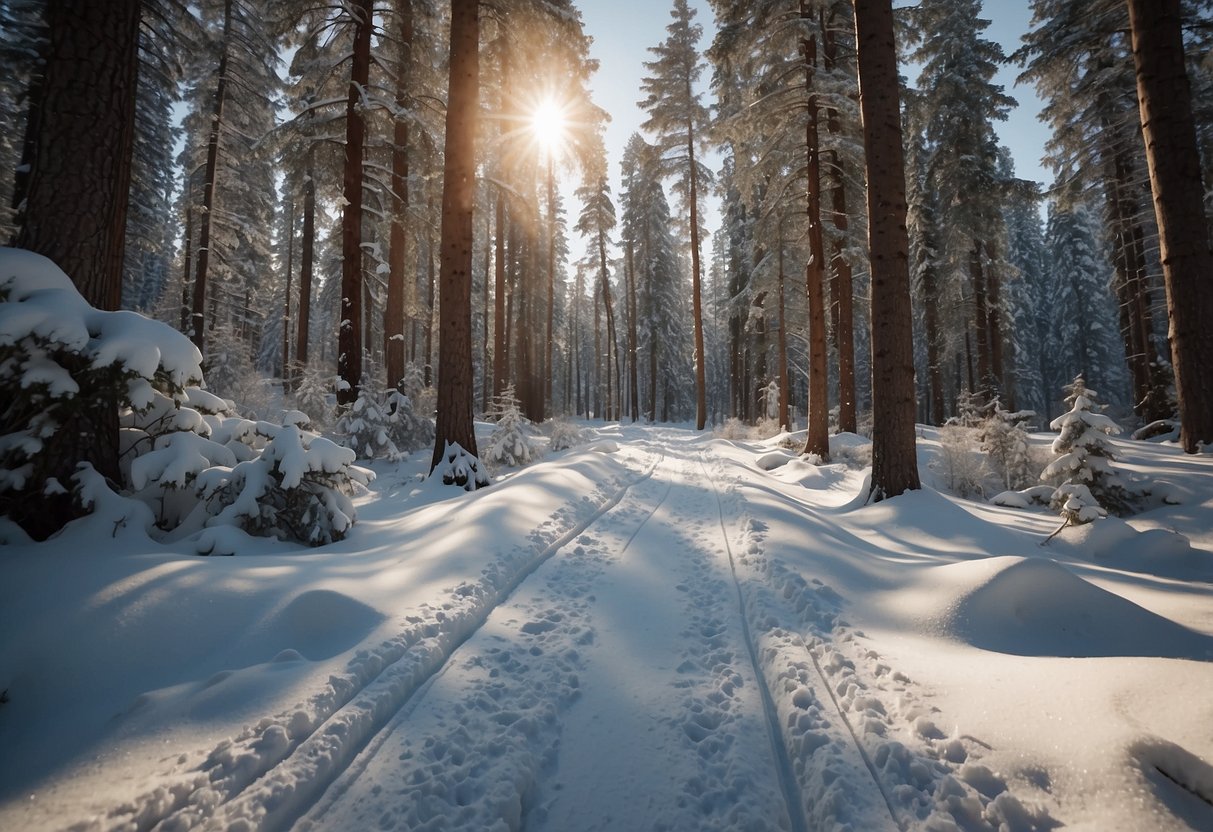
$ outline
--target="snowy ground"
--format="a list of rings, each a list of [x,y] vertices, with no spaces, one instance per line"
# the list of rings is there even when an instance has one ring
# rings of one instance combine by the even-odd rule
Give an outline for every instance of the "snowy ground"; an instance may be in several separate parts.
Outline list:
[[[1187,458],[1168,445],[1121,442],[1127,469],[1173,483],[1184,504],[1064,532],[1043,548],[1057,517],[959,500],[932,489],[865,507],[862,439],[835,436],[835,465],[811,467],[771,442],[729,442],[678,428],[599,428],[596,441],[528,467],[471,496],[419,484],[420,459],[382,467],[349,539],[314,551],[261,542],[229,559],[115,540],[87,521],[47,545],[0,548],[0,704],[0,829],[296,829],[761,830],[1213,829],[1213,457]],[[919,444],[928,483],[939,442],[928,429]]]

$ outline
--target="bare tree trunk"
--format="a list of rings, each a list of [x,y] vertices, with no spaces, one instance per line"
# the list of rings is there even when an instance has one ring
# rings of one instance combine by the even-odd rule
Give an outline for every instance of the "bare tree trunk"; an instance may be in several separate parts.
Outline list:
[[[432,222],[427,226],[427,246],[426,277],[427,295],[423,328],[425,360],[423,374],[423,383],[426,388],[433,386],[433,335],[435,312],[435,296],[437,280],[436,267],[437,246],[434,239],[434,229]],[[429,200],[429,214],[432,218],[435,212],[434,198],[432,193]]]
[[[479,104],[479,0],[451,0],[451,15],[449,88],[446,122],[442,211],[442,244],[438,397],[435,445],[430,472],[440,471],[444,482],[471,490],[489,484],[479,465],[473,419],[474,383],[472,368],[471,296],[474,235],[473,224],[476,172],[475,142]]]
[[[637,316],[638,312],[634,255],[634,245],[632,240],[627,240],[627,246],[628,340],[628,364],[630,407],[630,416],[633,423],[639,422],[639,396],[637,356]]]
[[[490,350],[491,339],[490,332],[490,273],[492,269],[492,245],[490,220],[486,211],[484,227],[484,246],[483,253],[484,261],[482,307],[483,336],[482,343],[482,372],[481,413],[488,413],[492,388],[493,368]]]
[[[224,7],[224,22],[221,38],[222,48],[216,88],[213,100],[211,126],[208,140],[196,268],[193,288],[192,315],[192,341],[205,355],[205,323],[212,222],[215,208],[215,193],[218,164],[218,155],[227,85],[227,71],[230,49],[230,33],[232,14],[232,0],[226,0]]]
[[[807,155],[807,212],[810,260],[806,267],[806,287],[809,321],[809,398],[806,443],[801,453],[816,455],[823,463],[829,460],[829,418],[826,322],[824,303],[824,249],[821,221],[819,137],[818,132],[818,102],[814,81],[817,58],[816,37],[810,36],[801,41],[806,83],[808,115],[805,138]],[[801,0],[800,13],[803,20],[811,19],[807,0]]]
[[[847,210],[845,169],[841,155],[835,150],[832,154],[832,221],[838,236],[832,242],[830,259],[831,273],[831,319],[838,359],[839,431],[854,433],[857,431],[857,416],[853,316],[853,279],[851,265],[844,255],[845,238],[849,225]],[[821,26],[824,42],[824,69],[832,73],[838,65],[837,24],[832,7],[828,17],[825,8],[821,12]],[[832,136],[838,137],[841,133],[841,123],[838,110],[831,107],[826,110],[827,129]]]
[[[782,237],[783,228],[781,222],[778,258],[778,329],[777,340],[778,362],[779,404],[778,406],[780,426],[786,430],[791,430],[789,376],[787,353],[784,253],[784,241]]]
[[[140,2],[132,0],[102,4],[83,0],[53,0],[45,5],[48,37],[44,74],[30,113],[28,187],[17,245],[48,257],[64,271],[88,303],[105,311],[119,308],[134,135]],[[62,420],[31,467],[27,488],[0,494],[0,513],[20,524],[33,538],[42,539],[82,513],[69,490],[79,462],[89,462],[103,476],[118,482],[118,407],[114,395],[100,390],[56,414]],[[13,425],[16,403],[5,402],[0,415],[0,435],[26,428],[23,418]],[[77,356],[61,358],[68,372],[85,369]],[[52,477],[63,487],[56,492],[45,488]]]
[[[363,274],[362,261],[363,155],[366,130],[362,101],[369,77],[373,0],[353,0],[349,9],[354,18],[353,55],[346,107],[346,137],[343,174],[341,302],[341,317],[338,336],[338,379],[337,400],[339,405],[350,405],[357,399],[361,384],[363,357],[363,310],[362,305]]]
[[[189,333],[191,298],[191,284],[193,241],[193,218],[194,217],[192,175],[186,174],[185,192],[186,224],[183,239],[183,254],[182,287],[179,330],[184,333]]]
[[[287,226],[288,244],[286,267],[286,283],[284,297],[281,368],[280,375],[283,381],[283,392],[289,392],[291,388],[290,367],[291,303],[293,272],[294,267],[295,223],[294,213],[295,207],[293,200],[288,200],[286,207],[288,218]]]
[[[295,359],[300,370],[307,366],[310,334],[310,307],[314,268],[315,224],[316,207],[313,153],[309,150],[306,161],[305,172],[300,277]]]
[[[703,430],[707,421],[705,353],[703,331],[701,264],[697,191],[698,183],[695,150],[695,138],[692,125],[688,120],[687,129],[687,147],[689,162],[689,188],[692,273],[692,305],[694,336],[696,399],[696,430]],[[688,76],[686,95],[687,100],[693,99]]]
[[[499,189],[496,196],[495,217],[495,263],[494,334],[493,395],[500,396],[507,385],[508,368],[507,361],[507,342],[506,303],[507,293],[505,251],[505,196]]]
[[[538,400],[538,412],[540,420],[546,418],[548,402],[552,399],[554,342],[553,333],[554,311],[554,295],[556,264],[556,241],[555,190],[553,164],[553,152],[549,149],[547,161],[548,248],[547,255],[547,297],[544,359],[541,370]]]
[[[1213,261],[1203,207],[1204,194],[1189,83],[1186,70],[1179,0],[1128,0],[1141,120],[1156,214],[1167,300],[1172,358],[1181,425],[1179,438],[1186,452],[1197,453],[1202,443],[1213,443],[1213,352]]]
[[[858,70],[867,177],[867,200],[872,278],[871,302],[873,389],[873,470],[869,499],[878,501],[920,488],[915,447],[915,393],[909,283],[904,168],[897,61],[891,0],[855,0]]]
[[[391,216],[389,236],[389,267],[384,319],[384,346],[386,381],[389,388],[398,388],[405,374],[405,346],[404,342],[407,233],[409,218],[409,125],[405,112],[409,104],[409,87],[414,31],[413,0],[396,0],[398,31],[395,100],[396,112],[393,119]]]
[[[988,261],[986,271],[987,317],[987,326],[989,335],[990,383],[994,395],[1005,396],[1008,391],[1004,381],[1004,372],[1001,300],[1001,281],[996,266],[996,254],[994,244],[987,239],[985,246]]]
[[[988,299],[981,253],[980,243],[974,239],[969,258],[970,275],[974,296],[974,310],[977,370],[976,380],[977,388],[969,389],[983,402],[988,401],[991,393],[989,337]]]

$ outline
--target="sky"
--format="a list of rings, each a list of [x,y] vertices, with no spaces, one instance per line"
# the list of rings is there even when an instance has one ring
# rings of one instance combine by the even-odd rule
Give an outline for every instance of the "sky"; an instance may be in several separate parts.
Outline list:
[[[594,101],[612,116],[605,133],[612,189],[617,199],[621,179],[619,163],[625,143],[631,134],[639,131],[646,114],[635,103],[641,99],[640,82],[645,72],[643,62],[652,59],[648,49],[666,39],[672,3],[661,0],[585,0],[579,3],[586,33],[593,38],[590,54],[601,63],[590,85]],[[1019,67],[1004,67],[995,79],[1019,102],[1007,122],[996,125],[1002,141],[1012,151],[1018,176],[1047,184],[1052,177],[1040,162],[1050,130],[1036,119],[1042,105],[1031,86],[1013,86]],[[1027,0],[1002,0],[996,3],[985,2],[984,16],[992,21],[985,36],[1000,43],[1008,55],[1020,46],[1020,36],[1028,30],[1031,14]],[[701,52],[710,45],[715,32],[713,13],[707,0],[690,0],[690,5],[698,11],[696,20],[704,29]],[[720,223],[715,197],[704,206],[709,230],[714,231]],[[569,181],[562,190],[572,213],[579,210],[571,195],[576,183]],[[583,242],[575,238],[570,243],[574,260],[582,254]],[[711,69],[707,69],[702,80],[705,93]]]

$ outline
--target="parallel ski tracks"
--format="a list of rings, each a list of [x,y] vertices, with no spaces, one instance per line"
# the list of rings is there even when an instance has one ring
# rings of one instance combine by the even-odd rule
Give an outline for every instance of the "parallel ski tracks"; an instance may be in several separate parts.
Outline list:
[[[808,824],[800,797],[801,791],[781,728],[777,710],[769,685],[757,655],[755,641],[751,634],[744,593],[737,572],[736,561],[725,522],[723,505],[716,483],[701,456],[699,461],[716,500],[721,530],[737,595],[744,636],[756,677],[759,683],[771,735],[772,751],[776,759],[787,806],[794,832],[806,832]],[[803,649],[808,655],[842,723],[846,728],[854,749],[862,760],[896,828],[904,832],[907,827],[896,811],[888,791],[880,779],[874,764],[835,693],[828,677],[815,654],[806,644]]]
[[[345,695],[307,731],[292,737],[287,715],[264,720],[244,742],[248,747],[266,749],[268,734],[291,738],[278,753],[241,759],[227,777],[195,771],[178,781],[111,810],[102,822],[104,828],[147,830],[190,828],[219,829],[237,828],[284,829],[294,823],[321,797],[326,789],[377,736],[399,711],[441,673],[456,650],[482,628],[493,612],[515,593],[519,586],[560,550],[569,545],[620,503],[632,489],[651,478],[664,456],[658,455],[643,472],[627,481],[594,510],[540,550],[496,591],[489,602],[463,616],[443,616],[395,636],[396,649],[379,658],[383,665],[357,682],[348,679],[340,686]],[[232,755],[232,743],[224,743],[210,753],[208,763]],[[640,526],[660,508],[660,501]]]

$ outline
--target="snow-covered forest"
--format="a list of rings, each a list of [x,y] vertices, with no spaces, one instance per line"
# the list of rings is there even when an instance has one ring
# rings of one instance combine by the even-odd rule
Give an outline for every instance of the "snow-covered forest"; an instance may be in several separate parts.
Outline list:
[[[647,43],[603,42],[582,18],[589,0],[110,0],[0,0],[0,680],[0,829],[918,830],[1213,829],[1213,139],[1212,0],[1027,0],[1032,22],[1012,51],[995,41],[979,0],[675,0]],[[638,129],[609,147],[601,50],[636,54]],[[1040,99],[1049,183],[1023,178],[1002,133],[1019,95]],[[1008,66],[1020,79],[1014,94],[995,79]]]

